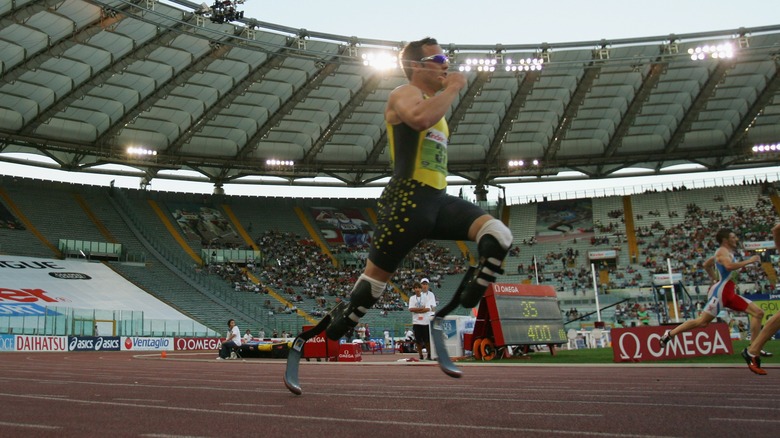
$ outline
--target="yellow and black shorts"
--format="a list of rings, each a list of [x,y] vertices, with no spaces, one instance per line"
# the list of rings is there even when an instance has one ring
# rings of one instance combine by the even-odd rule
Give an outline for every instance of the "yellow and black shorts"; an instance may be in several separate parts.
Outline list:
[[[394,272],[405,256],[423,239],[447,240],[468,240],[468,232],[472,223],[485,213],[481,208],[466,200],[447,194],[445,189],[438,190],[414,180],[393,177],[378,200],[378,222],[373,238],[369,258],[378,267],[388,272]]]

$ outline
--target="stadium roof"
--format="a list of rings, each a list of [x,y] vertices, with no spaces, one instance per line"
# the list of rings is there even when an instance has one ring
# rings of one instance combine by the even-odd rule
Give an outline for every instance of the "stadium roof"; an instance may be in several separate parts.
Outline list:
[[[347,187],[381,184],[391,173],[382,111],[389,91],[406,81],[398,68],[383,70],[363,64],[370,56],[395,55],[404,42],[365,39],[294,29],[249,18],[223,23],[212,22],[197,3],[175,0],[175,5],[149,1],[0,0],[0,161],[31,164],[15,157],[17,152],[47,156],[54,164],[39,164],[68,171],[143,176],[145,184],[156,178],[208,181],[214,184],[275,182],[281,184],[322,184],[313,178],[332,177]],[[451,132],[449,171],[476,186],[562,177],[604,178],[631,167],[660,172],[673,165],[695,163],[711,171],[777,165],[777,153],[754,155],[752,146],[778,143],[780,136],[780,80],[778,76],[780,26],[615,40],[492,46],[443,44],[457,67],[467,68],[468,85],[448,115]]]

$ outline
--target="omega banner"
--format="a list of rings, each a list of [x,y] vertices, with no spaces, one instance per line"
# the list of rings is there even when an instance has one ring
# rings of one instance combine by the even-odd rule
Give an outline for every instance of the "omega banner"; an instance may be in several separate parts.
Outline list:
[[[665,348],[661,348],[659,339],[670,326],[618,328],[612,329],[611,334],[614,362],[634,362],[671,359],[722,354],[730,355],[734,353],[727,323],[713,323],[704,328],[684,332],[674,337]]]
[[[303,357],[308,359],[313,358],[330,360],[338,355],[339,341],[335,341],[327,338],[324,329],[321,333],[306,341],[303,351]],[[305,331],[313,327],[312,325],[305,325],[301,328]]]

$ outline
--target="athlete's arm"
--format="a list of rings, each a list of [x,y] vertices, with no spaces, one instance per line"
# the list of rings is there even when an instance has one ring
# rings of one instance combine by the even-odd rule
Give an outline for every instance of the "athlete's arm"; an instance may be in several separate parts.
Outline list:
[[[703,263],[703,268],[707,273],[712,280],[712,281],[717,282],[719,278],[717,273],[715,269],[714,268],[715,261],[715,257],[713,256],[709,258]]]
[[[728,250],[722,249],[717,249],[715,256],[716,261],[723,266],[729,272],[740,269],[750,264],[758,262],[760,260],[759,256],[755,255],[748,259],[740,262],[734,262],[731,254]]]
[[[466,82],[465,77],[459,73],[450,73],[442,77],[443,90],[431,97],[424,99],[422,90],[411,84],[402,85],[391,92],[385,113],[386,121],[393,125],[404,123],[419,132],[425,131],[436,124],[448,111]]]

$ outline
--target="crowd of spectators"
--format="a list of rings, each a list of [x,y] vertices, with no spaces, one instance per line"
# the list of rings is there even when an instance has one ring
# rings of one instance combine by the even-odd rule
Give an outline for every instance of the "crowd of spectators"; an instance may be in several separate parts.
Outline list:
[[[669,218],[683,216],[682,222],[677,218],[674,225],[669,225],[672,221],[653,220],[648,224],[635,227],[640,256],[636,264],[620,265],[596,261],[599,270],[609,271],[609,282],[602,288],[605,292],[616,289],[637,288],[650,289],[653,274],[668,274],[667,258],[671,260],[673,271],[682,273],[687,283],[695,287],[690,293],[696,295],[706,295],[710,280],[702,267],[703,262],[714,253],[718,246],[714,239],[714,233],[719,229],[725,227],[733,229],[743,242],[772,240],[769,231],[777,219],[769,198],[758,196],[753,207],[723,205],[723,196],[716,196],[710,209],[693,204],[687,205],[684,212],[668,211]],[[541,255],[528,254],[528,249],[523,250],[520,245],[513,246],[509,256],[521,257],[530,263],[519,262],[516,266],[516,273],[525,277],[527,281],[534,282],[537,275],[541,283],[552,284],[561,292],[565,291],[577,295],[589,290],[592,294],[593,282],[588,254],[580,254],[578,248],[586,248],[582,243],[573,240],[557,244],[557,249]],[[767,293],[774,287],[761,265],[751,265],[742,271],[740,283],[743,291]],[[605,226],[598,225],[594,227],[598,231],[590,240],[591,246],[604,247],[621,251],[625,245],[626,238],[613,221]],[[607,213],[610,218],[622,218],[623,210],[614,210]],[[664,216],[668,214],[654,209],[644,213],[654,217]]]
[[[671,260],[674,272],[679,272],[695,288],[689,293],[700,297],[706,294],[710,281],[702,267],[703,262],[712,255],[718,246],[713,237],[716,230],[725,227],[733,229],[742,241],[771,241],[770,229],[777,219],[772,205],[766,197],[758,197],[753,207],[723,205],[722,196],[716,196],[709,209],[695,204],[686,205],[685,211],[668,211],[669,218],[683,216],[682,220],[662,221],[667,212],[652,210],[645,212],[648,216],[661,218],[635,228],[640,255],[637,263],[624,266],[597,260],[598,269],[608,271],[608,284],[598,286],[606,293],[613,289],[642,288],[649,289],[653,274],[668,273],[667,259]],[[311,239],[287,232],[265,230],[255,240],[262,255],[262,260],[249,260],[245,265],[234,263],[210,264],[205,267],[209,273],[221,276],[238,292],[267,293],[266,286],[278,292],[291,304],[285,305],[267,296],[262,304],[272,313],[294,313],[299,306],[314,316],[323,316],[336,303],[348,297],[353,284],[362,271],[367,253],[367,247],[334,247],[331,251],[337,263]],[[606,216],[619,222],[611,221],[605,225],[597,224],[593,238],[560,242],[557,248],[542,255],[529,254],[528,247],[536,243],[527,239],[510,247],[510,257],[524,259],[516,265],[516,272],[532,283],[537,276],[540,283],[553,284],[560,291],[570,292],[575,295],[592,293],[593,279],[586,249],[590,247],[609,247],[620,251],[625,242],[623,210],[612,210]],[[408,294],[413,283],[423,277],[430,278],[433,293],[442,286],[448,276],[462,273],[468,264],[469,254],[454,254],[434,241],[423,241],[405,259],[375,307],[381,315],[406,309],[401,293]],[[640,321],[646,312],[667,320],[667,310],[663,304],[645,302],[641,313],[637,303],[615,309],[616,318]],[[751,265],[743,271],[740,283],[752,292],[768,292],[773,286],[760,265]],[[702,302],[682,304],[683,313],[694,317]],[[244,267],[262,281],[257,285],[244,272]],[[575,308],[566,315],[579,315]]]
[[[268,293],[268,287],[279,293],[289,304],[265,297],[262,305],[271,315],[296,313],[299,307],[314,316],[324,316],[335,304],[349,296],[352,286],[364,268],[365,247],[338,247],[334,249],[336,262],[311,239],[289,232],[266,230],[254,240],[263,256],[258,260],[250,260],[244,265],[235,262],[211,263],[204,266],[207,273],[220,276],[238,292]],[[447,276],[464,272],[468,255],[453,255],[449,249],[438,244],[434,241],[422,241],[405,259],[380,299],[374,306],[382,316],[389,312],[405,310],[405,305],[401,292],[408,293],[413,283],[423,277],[430,278],[432,289],[441,288]],[[245,272],[250,272],[261,281],[258,285]],[[355,258],[363,260],[359,263],[347,263]]]
[[[708,210],[694,204],[687,205],[683,221],[679,224],[668,227],[657,227],[655,231],[646,229],[643,238],[640,242],[641,266],[653,273],[668,273],[667,259],[672,260],[672,267],[675,272],[680,272],[696,286],[709,286],[710,280],[702,268],[703,262],[712,255],[719,245],[713,238],[713,234],[720,228],[730,228],[737,234],[742,242],[771,241],[770,230],[776,220],[776,216],[768,199],[762,197],[757,199],[756,206],[751,208],[723,206],[718,210]],[[756,292],[768,292],[772,287],[761,265],[751,265],[742,271],[740,283],[753,285],[752,290]]]

